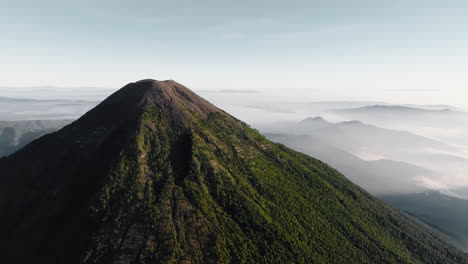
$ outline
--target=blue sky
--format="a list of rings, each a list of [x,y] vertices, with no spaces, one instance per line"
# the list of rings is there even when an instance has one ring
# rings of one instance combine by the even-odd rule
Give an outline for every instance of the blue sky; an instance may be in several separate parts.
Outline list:
[[[0,0],[0,59],[0,86],[33,86],[37,85],[119,87],[128,82],[144,78],[173,79],[197,89],[293,89],[326,91],[331,95],[361,95],[360,99],[371,99],[393,91],[396,100],[414,93],[438,97],[445,103],[461,104],[460,96],[468,97],[468,9],[468,0],[357,0],[297,1],[159,0],[153,1],[91,0],[46,0],[40,1]]]

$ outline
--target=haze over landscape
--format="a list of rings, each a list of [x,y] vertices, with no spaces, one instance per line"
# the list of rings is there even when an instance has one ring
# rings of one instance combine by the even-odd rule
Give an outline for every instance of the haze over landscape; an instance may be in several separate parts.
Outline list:
[[[362,263],[468,263],[468,74],[468,2],[463,0],[327,1],[213,1],[170,0],[144,1],[22,1],[0,0],[0,57],[0,210],[7,216],[0,221],[1,248],[8,250],[2,256],[16,263],[145,263],[291,263]]]

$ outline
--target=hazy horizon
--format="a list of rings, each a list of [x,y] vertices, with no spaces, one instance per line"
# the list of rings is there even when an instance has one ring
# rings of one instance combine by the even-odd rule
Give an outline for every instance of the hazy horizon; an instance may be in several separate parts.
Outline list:
[[[147,78],[173,79],[195,90],[257,90],[290,96],[299,93],[298,97],[318,101],[340,100],[349,101],[383,101],[391,103],[446,104],[468,108],[468,78],[465,73],[468,68],[468,38],[466,34],[468,27],[468,2],[459,0],[447,2],[435,1],[372,1],[368,0],[350,1],[337,0],[331,1],[213,1],[167,0],[151,1],[141,0],[128,3],[124,1],[19,1],[3,0],[4,8],[0,9],[0,32],[4,41],[0,43],[2,58],[0,86],[11,87],[49,86],[64,87],[99,87],[117,89],[129,82]]]
[[[0,225],[2,256],[9,263],[313,263],[468,263],[468,0],[293,0],[289,1],[269,0],[0,0],[0,174]]]
[[[468,102],[462,98],[457,94],[449,93],[442,91],[401,91],[393,90],[369,92],[345,91],[332,91],[312,89],[288,88],[252,88],[244,87],[241,89],[211,89],[189,87],[189,88],[203,95],[209,99],[213,97],[221,97],[227,94],[234,95],[229,97],[224,101],[236,100],[236,97],[242,97],[242,101],[246,99],[245,94],[257,97],[256,100],[273,102],[278,101],[292,103],[344,102],[363,102],[371,104],[386,104],[406,106],[406,105],[423,106],[444,106],[457,108],[461,111],[466,111],[468,108]],[[44,85],[25,87],[10,87],[0,86],[0,97],[39,99],[79,99],[95,101],[102,100],[128,83],[125,83],[120,86],[111,88],[105,87],[61,87]],[[457,99],[451,101],[451,96]]]

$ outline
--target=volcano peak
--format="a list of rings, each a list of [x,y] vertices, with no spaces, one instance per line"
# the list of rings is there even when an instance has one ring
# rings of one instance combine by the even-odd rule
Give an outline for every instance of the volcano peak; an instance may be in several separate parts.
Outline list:
[[[187,115],[197,115],[205,118],[210,112],[221,112],[221,110],[202,98],[186,87],[173,80],[168,80],[160,81],[152,79],[145,79],[127,85],[129,92],[137,91],[138,94],[140,90],[143,90],[140,105],[144,107],[159,107],[164,110],[168,110],[171,112],[176,112],[183,113]]]
[[[320,263],[468,263],[468,256],[447,244],[430,230],[397,211],[390,208],[349,181],[342,175],[324,163],[269,141],[253,129],[209,103],[184,86],[174,81],[143,80],[128,84],[78,120],[57,132],[40,138],[13,155],[0,159],[0,226],[2,257],[8,263],[104,263],[108,264],[151,263]]]

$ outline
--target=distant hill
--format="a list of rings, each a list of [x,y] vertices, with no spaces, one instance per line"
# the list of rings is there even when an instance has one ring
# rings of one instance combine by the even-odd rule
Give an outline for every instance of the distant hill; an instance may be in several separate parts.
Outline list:
[[[76,121],[57,132],[41,137],[14,154],[0,160],[0,225],[2,260],[6,263],[293,263],[468,263],[468,256],[442,240],[436,232],[403,213],[393,209],[352,183],[334,169],[318,160],[271,142],[250,127],[204,100],[185,87],[173,81],[145,80],[128,84]]]
[[[427,114],[436,114],[441,113],[445,114],[452,113],[457,113],[449,108],[437,109],[429,109],[419,108],[407,106],[382,105],[373,105],[371,106],[366,106],[357,108],[343,109],[338,109],[334,112],[343,112],[366,113],[398,113]]]
[[[388,160],[364,161],[353,155],[342,150],[326,144],[320,140],[311,136],[271,134],[265,134],[271,141],[282,143],[296,150],[315,157],[323,161],[337,169],[355,183],[397,208],[414,216],[445,234],[454,244],[468,252],[468,206],[468,200],[456,198],[457,195],[464,196],[463,190],[454,191],[449,195],[444,195],[437,191],[431,191],[419,185],[414,179],[419,176],[432,177],[437,177],[436,173],[420,167],[410,164]]]
[[[417,108],[431,110],[449,110],[457,112],[462,111],[460,108],[449,105],[424,105],[410,104],[406,104],[401,106],[413,108]]]
[[[372,105],[355,108],[344,108],[326,111],[326,113],[320,113],[320,115],[337,120],[359,120],[365,123],[376,125],[380,127],[401,130],[410,131],[427,137],[444,140],[448,142],[466,145],[466,137],[462,136],[463,132],[468,125],[468,113],[454,108],[439,108],[424,106],[417,107],[384,105]]]
[[[433,191],[413,194],[381,196],[382,199],[393,206],[413,215],[451,237],[458,246],[468,252],[468,200],[459,199],[455,197],[442,194],[439,192]]]
[[[0,120],[5,121],[34,120],[49,120],[54,119],[58,120],[69,119],[75,119],[82,115],[97,105],[100,101],[74,100],[63,100],[53,99],[55,100],[45,99],[41,100],[22,98],[14,98],[0,97]]]
[[[363,156],[368,152],[372,154],[382,154],[390,156],[395,156],[401,160],[405,160],[405,154],[409,148],[414,152],[424,150],[430,148],[445,151],[455,151],[456,149],[442,142],[409,132],[382,128],[364,123],[357,120],[334,123],[329,122],[320,117],[318,119],[310,118],[304,120],[296,124],[290,124],[286,126],[279,124],[277,125],[279,133],[284,134],[307,135],[315,137],[323,142],[333,146],[355,154],[362,152]],[[269,133],[275,133],[275,129],[268,129]]]
[[[328,122],[328,121],[321,117],[313,117],[315,118],[310,117],[303,120],[299,123],[300,127],[306,129],[318,129],[325,128],[331,125],[333,125],[333,123]]]
[[[40,99],[20,98],[14,98],[4,97],[0,97],[0,103],[57,103],[61,104],[68,103],[89,103],[94,101],[80,100],[70,100],[50,99]]]
[[[284,134],[265,134],[267,138],[275,142],[282,143],[289,147],[306,154],[320,159],[341,172],[352,181],[368,191],[375,195],[381,195],[422,192],[429,190],[425,187],[421,186],[417,179],[419,177],[436,177],[437,175],[431,171],[408,163],[389,160],[384,160],[366,161],[361,159],[350,153],[326,143],[322,140],[313,136]]]
[[[468,197],[463,189],[446,191],[450,195],[442,195],[421,185],[420,178],[437,179],[442,177],[442,173],[454,173],[468,169],[468,161],[461,157],[451,155],[426,152],[425,148],[440,149],[447,149],[443,143],[405,132],[383,129],[357,121],[330,123],[324,128],[305,126],[300,121],[296,127],[289,125],[289,134],[265,134],[270,140],[284,144],[294,149],[315,157],[323,161],[337,169],[355,183],[400,209],[435,227],[452,239],[455,244],[461,248],[468,251],[467,243],[468,235],[464,226],[466,221],[465,212],[468,201],[456,197]],[[400,162],[367,155],[375,160],[365,161],[345,150],[358,152],[365,156],[365,151],[372,153],[382,153],[387,156],[392,156],[408,162]],[[422,167],[411,164],[411,162],[425,165]]]
[[[9,155],[13,153],[32,141],[44,135],[55,131],[65,126],[72,122],[72,120],[31,120],[27,121],[0,121],[0,157],[7,155]]]

